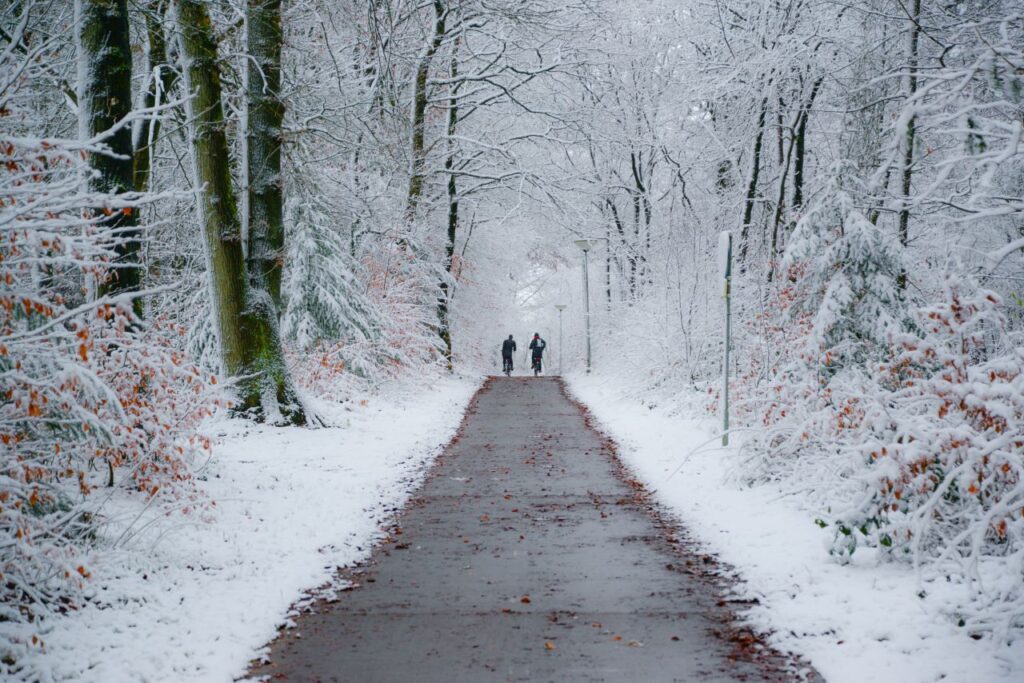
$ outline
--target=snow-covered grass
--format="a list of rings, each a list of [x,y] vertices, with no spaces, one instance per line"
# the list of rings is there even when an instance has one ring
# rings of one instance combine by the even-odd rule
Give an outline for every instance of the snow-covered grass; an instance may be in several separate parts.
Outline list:
[[[941,613],[955,587],[935,584],[920,585],[914,572],[905,566],[883,562],[874,549],[860,549],[848,566],[835,563],[828,553],[833,531],[814,525],[814,511],[803,508],[794,496],[785,496],[767,484],[751,488],[739,485],[737,445],[722,449],[711,420],[686,418],[685,412],[668,405],[648,406],[623,395],[619,384],[595,375],[568,377],[570,390],[589,407],[601,428],[618,442],[623,460],[654,493],[655,497],[674,513],[698,541],[737,571],[741,580],[736,590],[758,602],[743,615],[778,648],[803,655],[830,683],[965,681],[980,683],[1024,680],[1024,645],[1019,640],[1009,646],[990,637],[974,640]],[[924,587],[927,597],[918,597]]]
[[[366,558],[387,519],[420,481],[426,467],[452,437],[479,382],[469,379],[441,379],[424,388],[397,388],[329,410],[334,427],[322,429],[274,428],[231,419],[212,425],[222,437],[209,464],[199,471],[201,489],[216,503],[207,513],[162,519],[149,526],[133,524],[136,535],[114,546],[122,525],[110,524],[89,563],[94,578],[88,589],[92,598],[86,607],[31,630],[41,636],[43,645],[34,649],[21,676],[44,681],[230,681],[244,674],[247,664],[287,620],[290,607],[309,590],[331,581],[338,569]],[[138,503],[121,503],[106,510],[122,521],[139,516]],[[13,635],[9,628],[32,628],[0,624],[0,637]]]

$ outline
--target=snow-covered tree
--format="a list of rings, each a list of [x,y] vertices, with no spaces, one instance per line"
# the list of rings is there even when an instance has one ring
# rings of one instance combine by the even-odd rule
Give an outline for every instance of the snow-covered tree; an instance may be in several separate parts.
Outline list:
[[[793,312],[811,314],[812,324],[808,350],[814,367],[821,367],[828,376],[844,369],[864,368],[884,352],[892,335],[907,328],[909,320],[899,282],[904,273],[902,249],[893,236],[869,221],[856,204],[853,197],[844,187],[841,173],[837,173],[835,179],[824,188],[822,197],[796,225],[782,264],[797,281],[796,286],[800,292]]]
[[[381,313],[370,301],[360,274],[359,264],[352,259],[346,237],[328,222],[329,211],[314,200],[312,204],[294,202],[288,209],[288,246],[283,296],[286,306],[281,323],[282,336],[300,352],[331,349],[336,362],[364,377],[374,374],[375,367],[374,348],[379,352],[383,336]]]

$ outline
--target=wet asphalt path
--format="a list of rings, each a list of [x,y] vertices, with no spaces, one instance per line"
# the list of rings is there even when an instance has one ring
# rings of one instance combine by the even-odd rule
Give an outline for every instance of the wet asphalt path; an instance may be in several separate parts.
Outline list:
[[[360,585],[304,615],[271,646],[270,662],[249,672],[272,680],[377,682],[600,681],[745,681],[780,680],[772,665],[737,655],[737,642],[715,635],[729,629],[727,613],[714,593],[714,584],[702,577],[654,514],[621,473],[601,436],[587,425],[579,408],[566,398],[557,379],[497,378],[478,393],[458,437],[443,454],[418,495],[402,515],[390,540],[353,577]]]

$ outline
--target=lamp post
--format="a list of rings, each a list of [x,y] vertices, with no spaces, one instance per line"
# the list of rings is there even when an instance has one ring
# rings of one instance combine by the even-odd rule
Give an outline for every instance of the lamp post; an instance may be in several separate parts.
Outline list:
[[[732,240],[730,231],[721,231],[719,239],[719,266],[724,285],[725,319],[725,332],[723,362],[723,376],[722,405],[723,423],[722,446],[728,446],[729,440],[729,372],[731,333],[731,278]]]
[[[559,362],[558,366],[560,377],[563,373],[563,311],[567,308],[567,304],[555,304],[555,308],[558,310],[559,316]]]
[[[589,286],[588,259],[588,254],[594,245],[594,241],[589,239],[580,239],[574,241],[575,245],[583,251],[583,269],[584,291],[585,332],[586,344],[586,372],[589,374],[591,370],[591,346],[590,323]]]

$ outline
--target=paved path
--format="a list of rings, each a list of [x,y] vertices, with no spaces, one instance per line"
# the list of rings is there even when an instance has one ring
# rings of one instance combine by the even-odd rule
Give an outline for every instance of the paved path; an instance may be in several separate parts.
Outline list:
[[[553,378],[493,379],[478,396],[457,439],[442,456],[418,496],[399,520],[401,530],[356,577],[361,586],[301,617],[297,626],[272,643],[270,663],[251,672],[277,680],[374,682],[601,681],[689,681],[780,680],[767,669],[781,660],[769,655],[760,665],[736,657],[737,645],[713,634],[729,628],[711,583],[687,568],[687,558],[665,540],[668,534],[621,475],[607,447]]]

